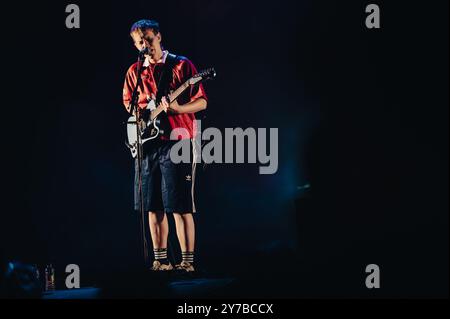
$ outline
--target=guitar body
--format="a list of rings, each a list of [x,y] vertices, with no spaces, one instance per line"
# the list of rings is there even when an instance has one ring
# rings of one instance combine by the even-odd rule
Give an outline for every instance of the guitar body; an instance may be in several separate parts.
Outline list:
[[[140,138],[140,142],[142,146],[146,143],[150,143],[160,137],[161,135],[166,133],[165,130],[169,131],[168,119],[161,105],[157,106],[154,100],[150,100],[147,106],[140,115],[138,120],[135,116],[131,116],[128,120],[127,125],[127,140],[126,145],[130,150],[134,159],[137,155],[138,147],[138,133]],[[183,92],[192,85],[194,85],[201,82],[215,77],[216,75],[214,68],[210,68],[193,76],[179,87],[179,88],[165,98],[171,103]]]
[[[141,142],[141,146],[158,138],[164,133],[162,122],[162,118],[163,114],[153,115],[153,111],[149,111],[154,108],[155,103],[152,99],[148,105],[142,117],[138,122],[138,132],[136,129],[136,117],[132,116],[128,119],[127,126],[127,135],[128,141],[127,145],[131,152],[133,158],[137,157],[137,134],[140,133]]]

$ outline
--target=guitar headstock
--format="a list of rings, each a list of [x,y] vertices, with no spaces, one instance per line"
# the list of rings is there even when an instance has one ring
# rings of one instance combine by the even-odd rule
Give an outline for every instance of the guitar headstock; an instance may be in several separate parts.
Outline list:
[[[213,78],[216,77],[216,72],[214,68],[209,68],[200,72],[195,75],[189,80],[189,84],[192,85],[198,83],[202,81],[208,80]]]

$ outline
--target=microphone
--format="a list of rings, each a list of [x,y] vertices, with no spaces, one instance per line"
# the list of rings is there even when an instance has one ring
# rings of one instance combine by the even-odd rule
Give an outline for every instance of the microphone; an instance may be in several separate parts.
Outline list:
[[[146,47],[139,52],[139,56],[142,57],[145,55],[150,53],[150,51],[148,47]]]

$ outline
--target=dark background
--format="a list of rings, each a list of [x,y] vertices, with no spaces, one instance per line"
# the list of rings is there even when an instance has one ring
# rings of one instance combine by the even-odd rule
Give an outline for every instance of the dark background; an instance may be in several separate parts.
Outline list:
[[[199,267],[217,275],[239,278],[231,296],[346,297],[448,297],[448,3],[444,1],[376,1],[381,9],[381,30],[365,28],[366,1],[279,1],[265,4],[260,1],[177,1],[164,2],[130,1],[76,1],[81,10],[81,29],[65,29],[65,1],[49,1],[4,3],[2,13],[2,186],[1,249],[2,261],[16,260],[43,265],[53,261],[61,277],[67,263],[80,264],[83,284],[90,285],[106,274],[118,276],[141,264],[137,216],[132,209],[133,161],[124,145],[126,113],[120,100],[125,72],[137,57],[128,33],[131,24],[142,18],[159,20],[166,50],[189,57],[199,69],[214,66],[219,76],[205,85],[209,99],[206,127],[279,127],[279,171],[274,175],[259,175],[257,164],[214,164],[202,169],[197,187],[197,256]],[[365,288],[365,266],[373,262],[381,267],[381,289],[374,292]]]

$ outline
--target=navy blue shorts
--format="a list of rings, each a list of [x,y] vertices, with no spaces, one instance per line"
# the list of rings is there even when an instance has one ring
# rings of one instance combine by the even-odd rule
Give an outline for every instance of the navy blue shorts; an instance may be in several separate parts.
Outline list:
[[[144,210],[153,212],[182,213],[195,213],[194,195],[195,173],[196,165],[193,152],[192,141],[190,141],[191,145],[191,163],[173,163],[170,158],[170,149],[177,141],[159,141],[155,143],[149,142],[144,145],[142,169],[142,183]],[[140,210],[139,200],[138,169],[138,163],[136,158],[135,164],[134,199],[134,206],[135,210]]]

